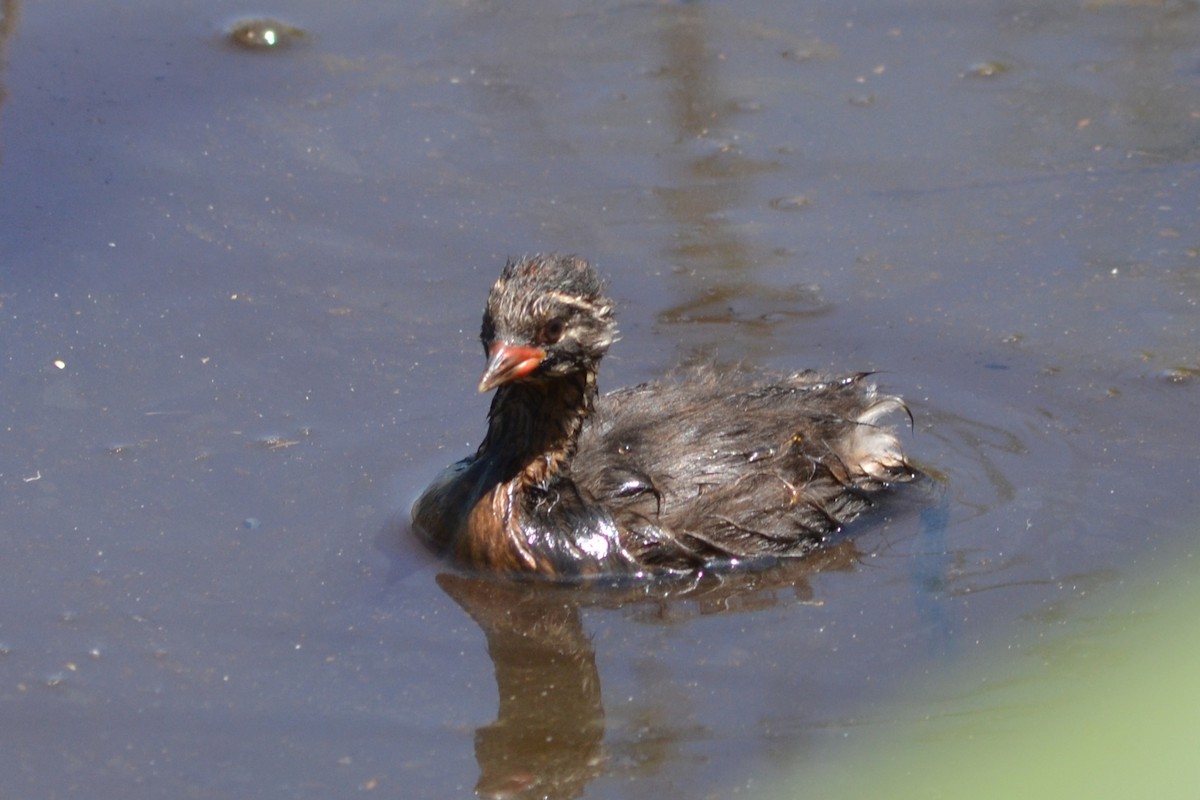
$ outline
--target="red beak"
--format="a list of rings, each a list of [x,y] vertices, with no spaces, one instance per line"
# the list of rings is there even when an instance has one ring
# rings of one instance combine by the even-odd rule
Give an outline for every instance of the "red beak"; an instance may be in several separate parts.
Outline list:
[[[534,371],[546,357],[545,351],[539,348],[497,342],[491,349],[488,362],[478,387],[479,392],[485,392],[502,385],[526,377]]]

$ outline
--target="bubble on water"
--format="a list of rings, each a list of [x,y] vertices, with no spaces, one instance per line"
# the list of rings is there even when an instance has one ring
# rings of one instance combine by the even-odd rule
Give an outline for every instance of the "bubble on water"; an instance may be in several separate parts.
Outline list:
[[[229,29],[228,38],[234,44],[247,49],[265,51],[283,49],[306,39],[308,34],[302,29],[274,19],[265,18],[263,19],[248,19],[235,22]]]

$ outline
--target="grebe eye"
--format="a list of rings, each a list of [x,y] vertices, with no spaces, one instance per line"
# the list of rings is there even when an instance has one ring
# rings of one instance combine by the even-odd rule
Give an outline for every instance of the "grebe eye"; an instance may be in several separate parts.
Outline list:
[[[566,325],[564,321],[559,317],[555,317],[546,322],[541,329],[539,337],[542,342],[546,344],[555,344],[561,339],[565,331]]]

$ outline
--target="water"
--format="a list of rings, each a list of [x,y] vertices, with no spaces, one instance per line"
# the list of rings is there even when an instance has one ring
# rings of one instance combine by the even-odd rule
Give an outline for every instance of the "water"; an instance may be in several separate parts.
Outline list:
[[[284,49],[248,50],[226,41],[231,24],[264,11],[228,3],[8,4],[3,6],[0,130],[0,364],[4,365],[0,525],[7,553],[0,582],[0,700],[9,723],[0,782],[8,796],[163,797],[471,796],[730,797],[887,723],[887,707],[911,685],[988,648],[1020,651],[1070,628],[1080,603],[1191,549],[1196,505],[1200,290],[1200,14],[1189,4],[791,4],[292,3],[283,22],[305,32]],[[710,357],[773,369],[880,370],[880,383],[911,401],[915,422],[905,447],[945,483],[943,495],[904,498],[814,563],[675,599],[632,601],[453,581],[403,530],[409,503],[440,467],[470,452],[484,430],[477,331],[484,294],[506,256],[554,248],[588,255],[610,279],[623,331],[601,375],[608,388],[648,379],[689,358]]]

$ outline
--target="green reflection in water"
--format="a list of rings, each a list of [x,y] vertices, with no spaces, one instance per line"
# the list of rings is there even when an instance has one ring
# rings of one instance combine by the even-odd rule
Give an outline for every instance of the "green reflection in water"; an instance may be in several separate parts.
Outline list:
[[[1025,649],[1021,656],[999,655],[938,683],[935,702],[903,708],[888,715],[889,722],[815,766],[807,764],[767,797],[886,798],[1053,798],[1200,797],[1200,763],[1196,746],[1200,733],[1200,560],[1188,552],[1167,575],[1124,592],[1106,593],[1072,615],[1071,629],[1051,644]]]

